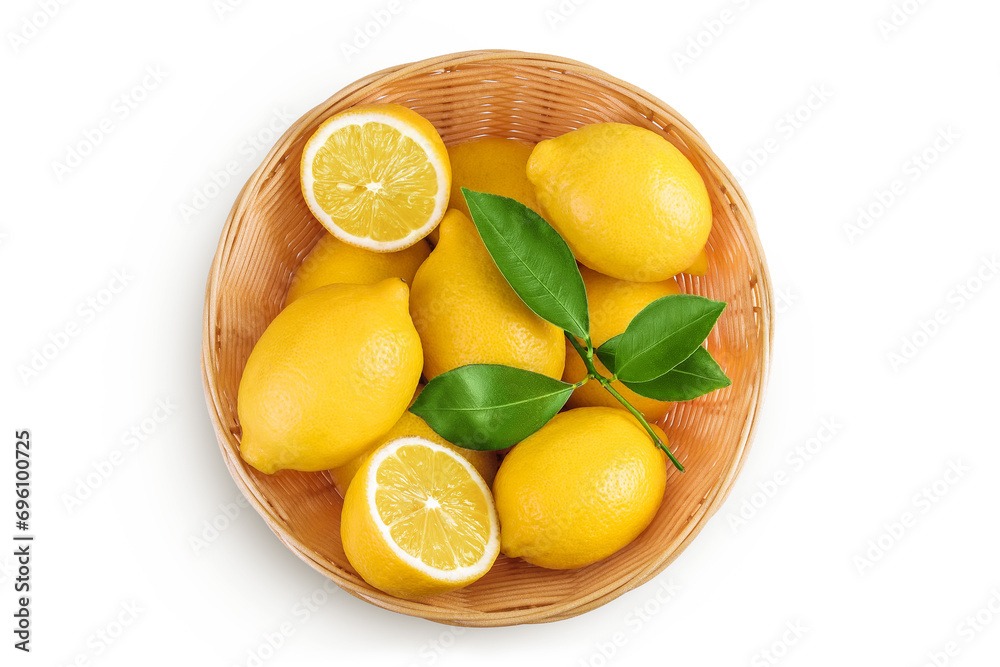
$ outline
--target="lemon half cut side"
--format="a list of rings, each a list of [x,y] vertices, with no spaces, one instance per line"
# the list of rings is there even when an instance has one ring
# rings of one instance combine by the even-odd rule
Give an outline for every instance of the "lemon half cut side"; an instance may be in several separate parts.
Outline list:
[[[443,217],[448,205],[451,182],[451,171],[446,148],[433,125],[414,111],[396,104],[375,104],[355,107],[332,117],[323,123],[305,144],[300,167],[302,193],[311,212],[333,235],[346,243],[377,252],[390,252],[409,247],[429,234]]]
[[[500,547],[500,528],[490,489],[471,463],[453,451],[421,437],[403,437],[390,442],[376,450],[364,464],[349,488],[345,498],[341,528],[344,549],[350,563],[370,585],[400,598],[413,599],[444,593],[472,583],[488,572],[498,556]]]

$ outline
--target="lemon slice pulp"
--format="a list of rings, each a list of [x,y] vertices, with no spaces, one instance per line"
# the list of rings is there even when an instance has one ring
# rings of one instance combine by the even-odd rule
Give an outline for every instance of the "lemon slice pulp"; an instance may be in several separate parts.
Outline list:
[[[313,215],[333,234],[344,242],[378,252],[388,252],[409,247],[431,232],[446,212],[450,192],[451,172],[445,147],[433,124],[401,105],[380,104],[354,108],[333,117],[323,123],[305,145],[301,165],[301,180],[303,195]]]
[[[376,450],[364,464],[351,484],[345,497],[342,525],[343,544],[349,561],[368,583],[390,594],[411,599],[450,591],[473,582],[488,572],[499,552],[499,526],[490,490],[473,466],[455,452],[421,437],[405,437],[393,441]]]

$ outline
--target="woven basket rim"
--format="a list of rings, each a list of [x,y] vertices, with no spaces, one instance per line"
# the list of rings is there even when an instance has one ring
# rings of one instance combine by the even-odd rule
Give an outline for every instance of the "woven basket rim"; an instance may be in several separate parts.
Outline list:
[[[715,153],[704,142],[703,136],[666,103],[643,90],[582,62],[546,54],[496,49],[459,52],[385,68],[345,86],[292,123],[243,185],[225,222],[209,272],[204,307],[204,333],[201,362],[203,382],[209,411],[223,458],[237,486],[275,534],[298,557],[352,595],[387,609],[447,624],[470,626],[503,626],[520,623],[548,622],[568,618],[602,605],[655,577],[681,554],[725,500],[743,466],[754,437],[770,370],[770,350],[774,337],[773,287],[753,216],[741,187]],[[727,474],[720,476],[694,514],[688,519],[683,532],[663,550],[668,556],[648,563],[645,568],[625,572],[587,596],[546,605],[542,616],[538,607],[488,612],[429,607],[426,601],[407,601],[376,591],[360,581],[333,574],[302,541],[282,531],[283,519],[262,495],[224,441],[232,435],[219,416],[227,409],[219,400],[214,369],[212,335],[217,323],[212,305],[218,301],[219,271],[228,256],[229,241],[237,234],[248,203],[285,159],[285,145],[304,126],[323,116],[333,100],[350,107],[377,88],[414,75],[470,65],[502,64],[547,68],[584,77],[618,93],[647,103],[650,118],[660,109],[672,117],[674,126],[682,123],[685,134],[700,141],[698,156],[726,178],[725,187],[731,206],[743,205],[740,216],[757,253],[754,262],[760,284],[760,374],[755,384],[738,447],[724,463]]]

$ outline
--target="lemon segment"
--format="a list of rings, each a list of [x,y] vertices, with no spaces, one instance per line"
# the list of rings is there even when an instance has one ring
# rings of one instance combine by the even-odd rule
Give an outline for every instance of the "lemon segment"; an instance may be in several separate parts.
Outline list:
[[[356,107],[335,116],[324,122],[307,142],[302,154],[301,181],[303,196],[313,215],[335,236],[346,243],[378,252],[387,252],[409,247],[430,233],[444,215],[450,195],[451,171],[446,149],[433,125],[413,111],[399,105],[379,104]]]
[[[500,528],[489,487],[471,464],[453,451],[421,437],[403,437],[383,445],[365,461],[345,497],[341,527],[342,540],[349,562],[369,584],[389,594],[409,600],[444,593],[470,584],[489,571],[500,551]]]

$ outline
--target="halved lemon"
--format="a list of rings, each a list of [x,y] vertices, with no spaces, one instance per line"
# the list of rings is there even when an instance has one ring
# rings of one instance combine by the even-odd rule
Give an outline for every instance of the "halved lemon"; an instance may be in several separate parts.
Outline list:
[[[378,252],[390,252],[411,246],[431,232],[446,213],[450,192],[451,172],[447,151],[440,136],[432,124],[414,111],[397,104],[375,104],[355,107],[334,116],[323,123],[305,144],[300,167],[301,183],[304,198],[313,215],[335,236],[346,243]]]
[[[500,530],[492,495],[484,480],[469,462],[453,451],[421,437],[404,437],[392,441],[375,450],[358,471],[345,496],[341,524],[342,543],[349,562],[368,584],[397,597],[415,599],[448,592],[470,584],[488,572],[499,554]]]

